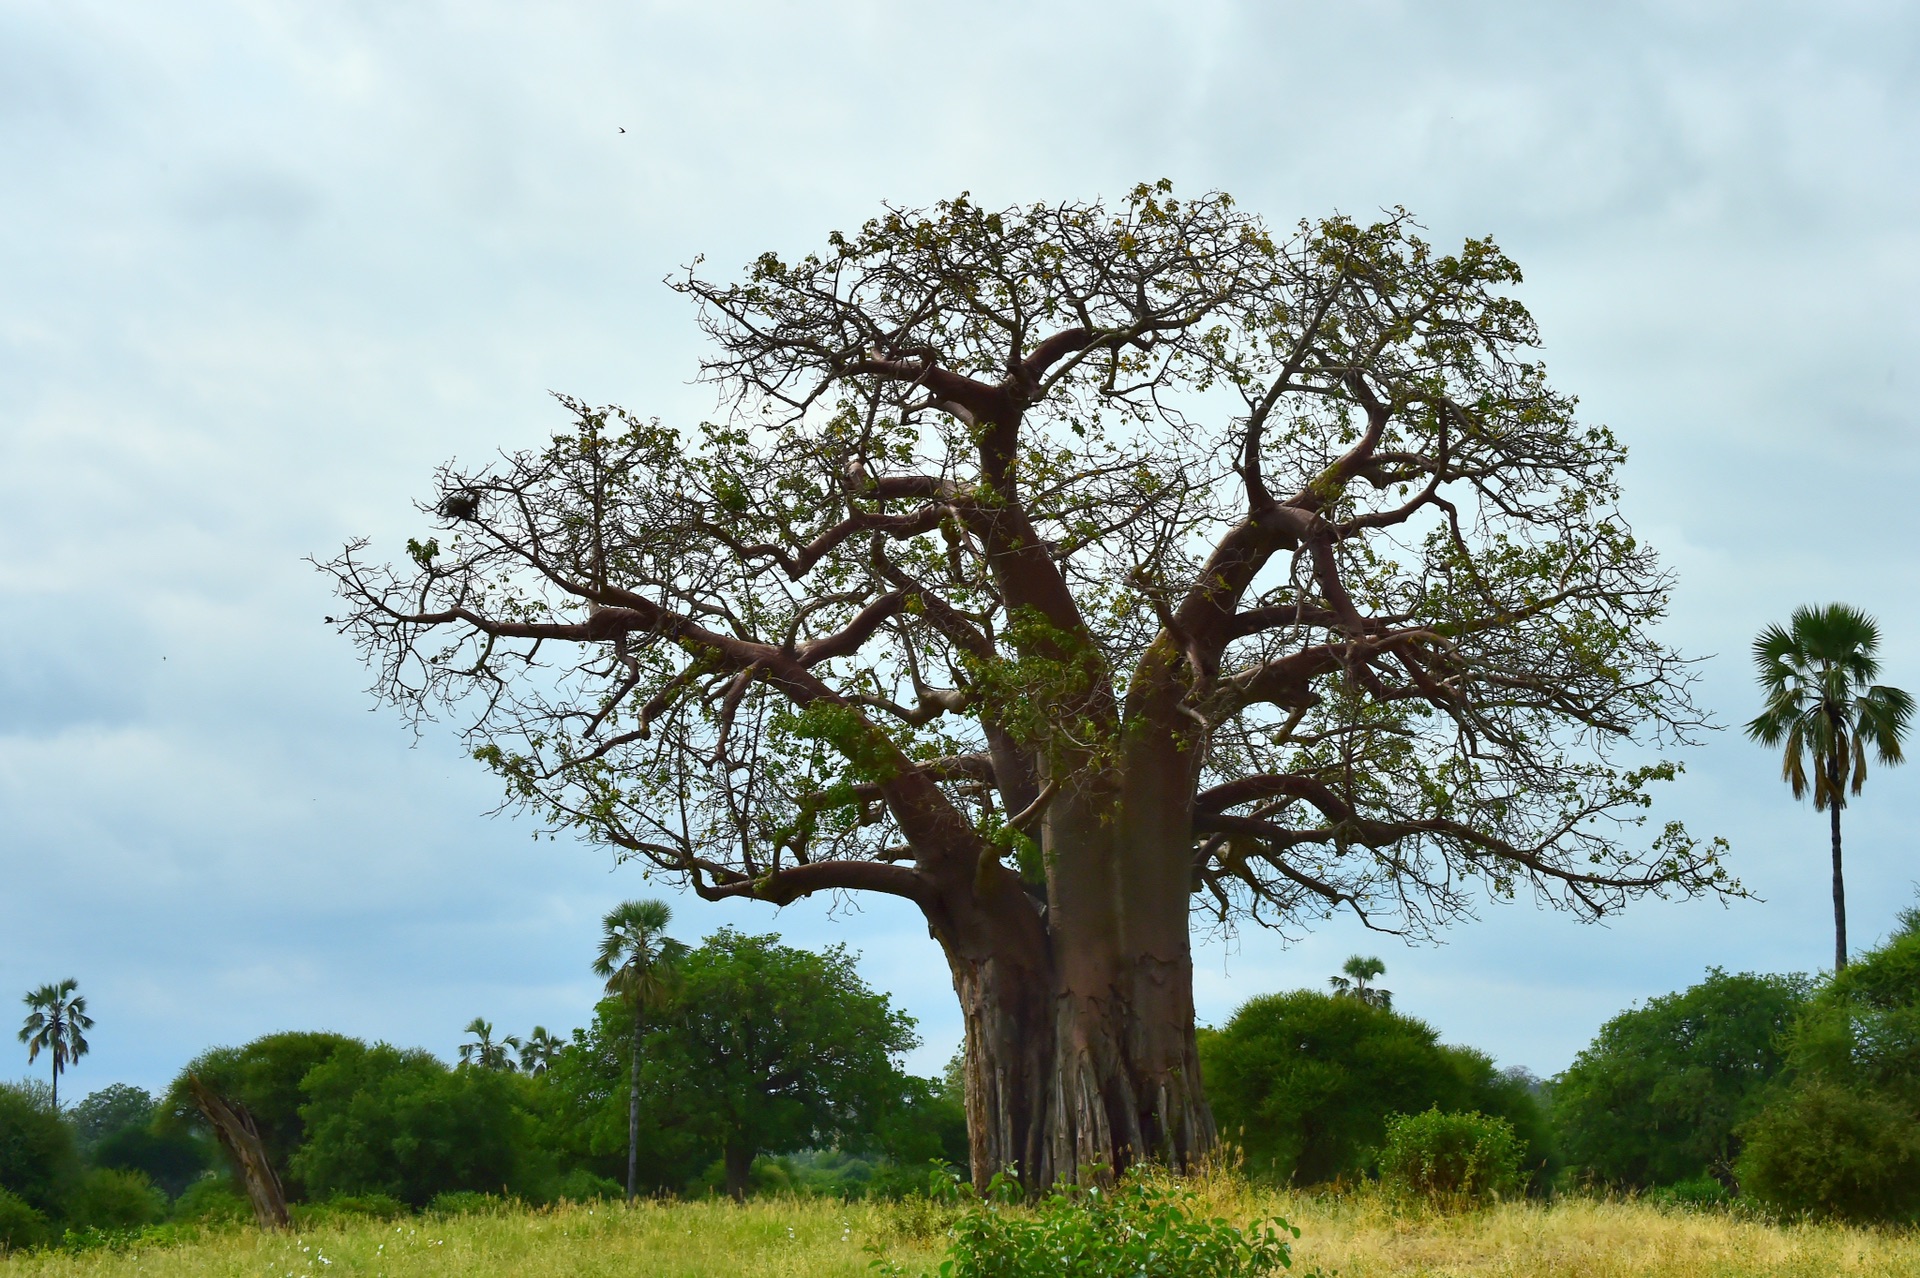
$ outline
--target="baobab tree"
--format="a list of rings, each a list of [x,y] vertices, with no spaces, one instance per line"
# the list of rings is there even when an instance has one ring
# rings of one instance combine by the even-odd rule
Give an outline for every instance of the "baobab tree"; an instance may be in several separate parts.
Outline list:
[[[1675,773],[1651,751],[1696,727],[1687,663],[1653,636],[1672,583],[1615,508],[1621,445],[1546,381],[1513,264],[1487,239],[1440,253],[1403,211],[1368,226],[1335,216],[1279,236],[1220,194],[1180,200],[1163,182],[1121,200],[988,210],[962,197],[923,211],[894,209],[796,261],[764,254],[736,281],[676,276],[713,345],[704,373],[721,389],[720,420],[691,430],[563,398],[572,422],[545,447],[442,471],[422,511],[437,527],[387,566],[357,541],[328,564],[381,696],[421,718],[450,709],[514,800],[712,898],[784,903],[819,892],[890,894],[922,910],[965,1010],[967,1103],[975,1180],[1010,1166],[1034,1185],[1151,1156],[1181,1166],[1215,1143],[1195,1056],[1190,945],[1192,923],[1292,925],[1339,908],[1383,929],[1420,935],[1495,897],[1528,892],[1592,919],[1641,894],[1733,891],[1720,851],[1674,825],[1640,833],[1650,785]]]

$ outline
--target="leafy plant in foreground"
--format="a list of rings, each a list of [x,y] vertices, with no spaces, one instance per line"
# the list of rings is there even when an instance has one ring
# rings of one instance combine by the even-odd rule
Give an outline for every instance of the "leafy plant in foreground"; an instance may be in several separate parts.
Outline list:
[[[1418,1114],[1393,1116],[1387,1121],[1386,1142],[1380,1157],[1381,1177],[1391,1186],[1445,1206],[1466,1206],[1515,1192],[1521,1187],[1520,1167],[1522,1147],[1511,1122],[1477,1113],[1444,1112],[1436,1108]]]
[[[941,1278],[1232,1278],[1249,1278],[1292,1267],[1290,1240],[1300,1233],[1280,1217],[1254,1221],[1244,1231],[1222,1218],[1201,1216],[1194,1193],[1156,1178],[1127,1178],[1108,1190],[1097,1187],[1047,1197],[1030,1210],[1006,1202],[1018,1189],[1003,1177],[995,1177],[988,1196],[962,1215],[950,1231],[953,1241],[937,1272]],[[874,1268],[883,1275],[904,1275],[900,1267],[876,1260]]]

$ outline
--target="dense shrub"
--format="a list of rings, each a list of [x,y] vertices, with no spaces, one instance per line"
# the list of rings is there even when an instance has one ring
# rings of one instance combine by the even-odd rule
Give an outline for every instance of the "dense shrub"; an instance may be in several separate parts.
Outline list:
[[[16,1195],[4,1189],[0,1189],[0,1255],[12,1250],[22,1250],[41,1245],[49,1240],[51,1231],[46,1214],[32,1206]]]
[[[205,1223],[236,1223],[253,1219],[253,1211],[247,1199],[224,1175],[206,1175],[187,1187],[173,1203],[171,1213],[174,1220]]]
[[[1130,1178],[1112,1189],[1052,1195],[1031,1211],[1008,1207],[992,1197],[968,1210],[954,1223],[948,1259],[939,1267],[942,1278],[1227,1278],[1253,1278],[1291,1265],[1290,1240],[1299,1234],[1279,1218],[1254,1222],[1244,1231],[1223,1219],[1202,1216],[1197,1199],[1188,1191],[1153,1180]],[[878,1265],[881,1274],[903,1274],[897,1266]]]
[[[362,1220],[391,1220],[409,1215],[408,1205],[386,1194],[370,1193],[366,1194],[337,1194],[317,1203],[302,1204],[293,1209],[292,1218],[296,1227],[305,1228],[325,1223],[335,1223]]]
[[[111,1232],[137,1229],[164,1219],[168,1208],[167,1196],[151,1184],[145,1173],[93,1167],[84,1173],[68,1204],[67,1220],[73,1227]]]
[[[1853,962],[1820,990],[1795,1023],[1787,1041],[1785,1082],[1773,1091],[1765,1109],[1743,1129],[1748,1146],[1737,1167],[1742,1190],[1777,1209],[1858,1220],[1920,1220],[1920,914],[1907,911],[1901,929],[1886,944]]]
[[[521,1092],[539,1084],[514,1073],[469,1067],[452,1069],[426,1052],[351,1044],[339,1048],[305,1078],[308,1100],[301,1110],[307,1137],[289,1163],[313,1197],[384,1194],[419,1207],[440,1193],[455,1190],[495,1191],[518,1186],[531,1171],[528,1120]]]
[[[435,1215],[445,1217],[498,1214],[505,1209],[508,1201],[500,1196],[471,1190],[460,1190],[443,1192],[435,1195],[427,1205],[426,1210]]]
[[[1722,1181],[1710,1175],[1702,1175],[1651,1190],[1646,1195],[1647,1201],[1663,1206],[1696,1209],[1724,1206],[1733,1200],[1733,1194]]]
[[[1299,991],[1258,997],[1243,1005],[1223,1029],[1201,1033],[1200,1048],[1205,1082],[1223,1137],[1242,1146],[1250,1173],[1280,1181],[1309,1184],[1366,1173],[1385,1135],[1388,1115],[1428,1110],[1476,1110],[1504,1117],[1522,1137],[1522,1164],[1530,1173],[1545,1172],[1552,1157],[1548,1126],[1525,1077],[1497,1072],[1484,1053],[1441,1045],[1434,1028],[1412,1017],[1356,999]]]
[[[1920,1211],[1920,1126],[1905,1108],[1872,1092],[1854,1091],[1817,1078],[1796,1085],[1748,1126],[1746,1151],[1738,1167],[1743,1191],[1776,1209],[1833,1216],[1856,1221],[1913,1219]]]
[[[1644,1188],[1711,1174],[1727,1178],[1740,1149],[1739,1129],[1761,1108],[1768,1086],[1785,1065],[1784,1035],[1807,997],[1809,982],[1801,976],[1733,975],[1711,968],[1703,981],[1685,991],[1660,997],[1610,1019],[1554,1085],[1553,1121],[1562,1157],[1581,1176],[1611,1184]]]
[[[619,1199],[625,1195],[622,1183],[607,1177],[597,1175],[585,1168],[576,1167],[561,1175],[552,1187],[554,1199],[563,1201],[581,1203],[597,1200]]]
[[[143,1126],[122,1128],[101,1140],[93,1147],[90,1161],[97,1167],[144,1174],[169,1199],[175,1198],[215,1164],[217,1157],[213,1140],[177,1129],[159,1132]]]
[[[1475,1112],[1444,1112],[1436,1108],[1419,1113],[1389,1117],[1379,1163],[1383,1181],[1397,1191],[1418,1195],[1442,1206],[1464,1206],[1515,1193],[1521,1186],[1522,1145],[1509,1121]]]
[[[53,1111],[45,1086],[0,1083],[0,1187],[55,1222],[62,1218],[65,1201],[78,1182],[80,1165],[71,1128]]]

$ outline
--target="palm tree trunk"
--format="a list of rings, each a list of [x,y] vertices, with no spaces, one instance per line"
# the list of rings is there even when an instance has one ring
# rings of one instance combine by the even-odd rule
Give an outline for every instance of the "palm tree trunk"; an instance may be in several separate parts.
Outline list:
[[[1835,779],[1829,801],[1833,879],[1832,887],[1835,927],[1835,974],[1839,974],[1847,964],[1846,919],[1842,860],[1841,816],[1840,805],[1837,800],[1839,782]]]
[[[639,1128],[639,1090],[642,1014],[636,1004],[632,1037],[629,1106],[629,1145],[627,1167],[626,1198],[630,1205],[637,1198],[637,1152]]]

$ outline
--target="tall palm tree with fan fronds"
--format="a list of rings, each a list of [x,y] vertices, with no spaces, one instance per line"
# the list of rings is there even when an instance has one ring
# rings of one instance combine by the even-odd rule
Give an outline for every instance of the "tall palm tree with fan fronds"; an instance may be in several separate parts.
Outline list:
[[[90,1049],[83,1033],[95,1024],[86,1011],[86,998],[76,993],[77,981],[70,978],[55,984],[48,984],[25,995],[23,1000],[30,1011],[17,1038],[28,1046],[28,1060],[31,1065],[43,1049],[50,1054],[52,1074],[52,1105],[58,1111],[58,1083],[60,1075]]]
[[[1752,644],[1758,679],[1766,698],[1762,712],[1745,726],[1749,736],[1765,746],[1784,746],[1782,775],[1797,800],[1811,792],[1815,808],[1829,812],[1835,925],[1835,972],[1844,969],[1847,959],[1846,922],[1842,856],[1841,812],[1849,795],[1862,793],[1870,750],[1887,766],[1903,762],[1902,743],[1914,711],[1913,697],[1900,689],[1877,684],[1879,629],[1871,617],[1844,604],[1796,608],[1787,627],[1767,626]]]
[[[647,1011],[663,1004],[671,994],[676,967],[688,950],[684,944],[664,934],[671,917],[671,907],[659,900],[628,901],[610,910],[604,919],[602,944],[591,969],[606,981],[606,991],[625,1002],[633,1015],[629,1107],[629,1144],[626,1192],[630,1204],[637,1197],[637,1162],[641,1041]]]

